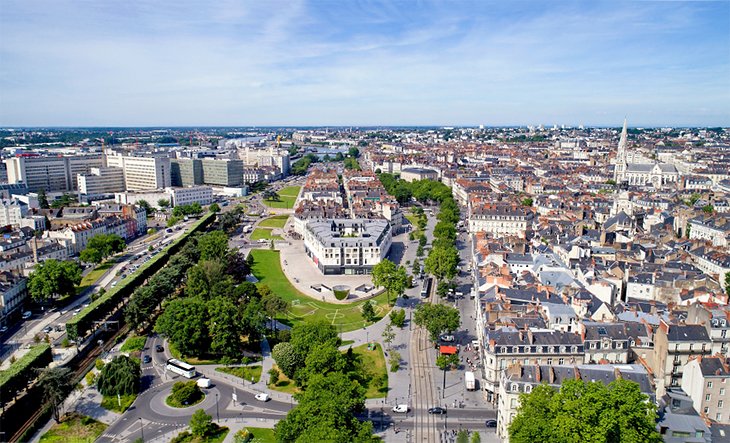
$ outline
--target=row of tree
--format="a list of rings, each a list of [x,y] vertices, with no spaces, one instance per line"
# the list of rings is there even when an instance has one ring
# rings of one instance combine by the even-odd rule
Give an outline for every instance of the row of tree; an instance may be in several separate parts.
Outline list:
[[[335,328],[326,321],[298,324],[291,330],[291,341],[277,344],[272,351],[272,356],[283,373],[294,380],[303,391],[295,396],[298,404],[275,427],[276,441],[299,442],[326,441],[347,441],[368,442],[375,441],[371,421],[361,422],[357,419],[356,414],[363,412],[365,405],[365,387],[370,382],[359,358],[353,353],[351,348],[345,353],[338,351],[341,341]]]

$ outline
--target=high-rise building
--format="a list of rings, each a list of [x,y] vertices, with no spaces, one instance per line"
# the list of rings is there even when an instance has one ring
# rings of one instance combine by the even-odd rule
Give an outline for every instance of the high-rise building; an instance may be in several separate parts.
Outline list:
[[[42,189],[48,192],[69,192],[77,190],[77,175],[81,173],[88,173],[92,167],[103,167],[103,159],[101,154],[93,154],[89,155],[63,156],[20,156],[5,160],[9,183],[26,183],[30,191],[37,191]]]
[[[105,167],[101,168],[92,168],[88,174],[78,174],[78,187],[79,193],[88,197],[94,197],[111,194],[124,191],[125,189],[124,171],[120,168],[114,167]]]
[[[107,155],[107,166],[119,168],[123,169],[124,173],[125,189],[129,191],[138,191],[167,188],[171,186],[171,163],[169,157],[142,157],[118,155]]]
[[[190,159],[182,158],[180,159],[171,159],[171,178],[172,186],[185,187],[203,184],[203,167],[200,159]]]
[[[203,183],[216,186],[227,186],[234,187],[243,185],[243,160],[219,159],[201,159],[203,174]]]

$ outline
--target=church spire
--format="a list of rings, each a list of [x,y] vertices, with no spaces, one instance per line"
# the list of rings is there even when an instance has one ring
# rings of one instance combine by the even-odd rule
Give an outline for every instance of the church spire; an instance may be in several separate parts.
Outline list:
[[[627,134],[627,118],[625,118],[618,146],[616,158],[615,162],[614,175],[614,181],[618,184],[624,180],[624,176],[627,165],[626,156]]]

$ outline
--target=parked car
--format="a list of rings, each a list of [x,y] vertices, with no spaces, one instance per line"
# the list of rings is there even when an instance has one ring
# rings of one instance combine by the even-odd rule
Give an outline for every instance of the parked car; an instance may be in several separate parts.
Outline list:
[[[256,400],[258,400],[264,402],[265,402],[271,399],[267,393],[259,393],[255,395]]]
[[[487,428],[496,428],[497,426],[497,420],[491,419],[490,420],[486,420],[485,424]]]
[[[401,404],[394,407],[393,407],[392,411],[398,413],[407,413],[409,409],[408,405],[404,404]]]
[[[453,342],[455,339],[456,338],[452,335],[447,334],[443,334],[439,337],[441,341],[448,342]]]
[[[164,350],[163,346],[159,345],[156,345],[155,349],[157,353],[158,352],[163,352]]]
[[[0,334],[5,333],[8,329],[8,327],[7,326],[3,326],[1,327],[0,328]]]
[[[446,409],[445,408],[439,407],[438,406],[436,407],[429,408],[427,412],[430,414],[435,414],[442,415],[447,413]]]
[[[24,311],[22,315],[22,319],[28,319],[32,316],[32,312],[30,311]]]
[[[147,355],[144,355],[142,358],[142,362],[145,364],[151,363],[152,359],[151,356]]]
[[[46,334],[52,333],[53,329],[51,326],[46,326],[48,327],[43,328],[42,332]]]

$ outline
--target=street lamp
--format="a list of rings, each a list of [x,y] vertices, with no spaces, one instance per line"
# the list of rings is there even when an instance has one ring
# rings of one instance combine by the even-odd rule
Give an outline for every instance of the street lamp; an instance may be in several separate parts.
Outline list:
[[[218,399],[218,394],[216,391],[216,409],[217,421],[220,422],[219,412]]]
[[[141,434],[142,441],[144,442],[143,422],[141,415],[139,418]]]

